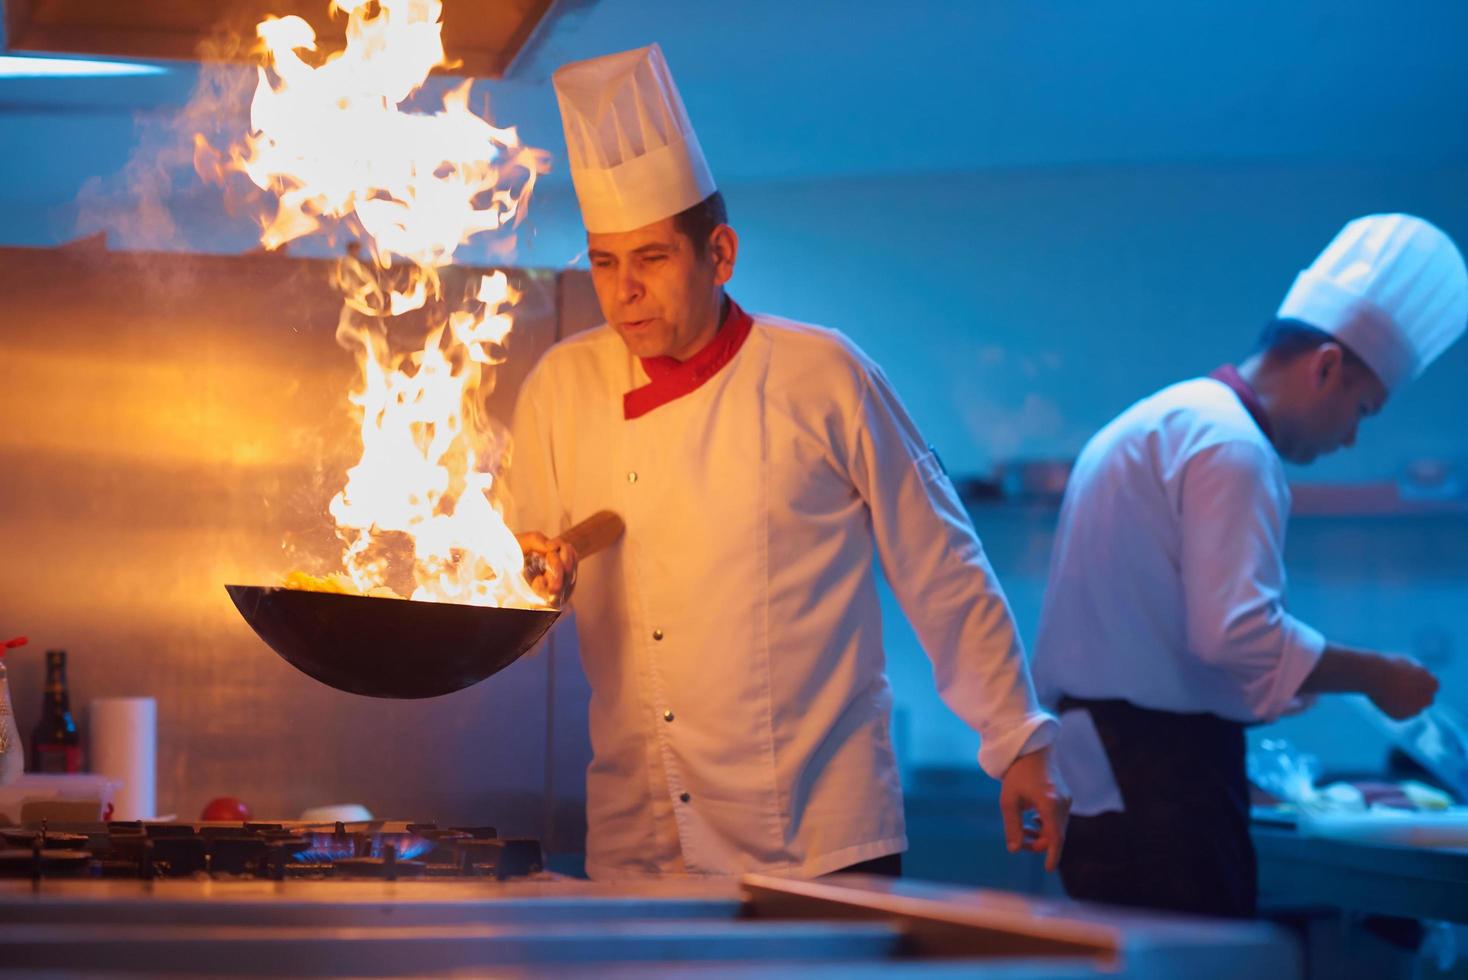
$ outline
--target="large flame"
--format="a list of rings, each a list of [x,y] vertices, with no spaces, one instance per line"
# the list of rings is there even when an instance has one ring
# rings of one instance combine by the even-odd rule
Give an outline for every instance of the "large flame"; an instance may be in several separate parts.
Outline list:
[[[231,154],[233,166],[275,197],[274,213],[262,219],[261,243],[272,250],[304,235],[343,230],[363,245],[342,261],[336,280],[345,297],[336,337],[358,357],[362,386],[349,397],[361,416],[362,457],[329,507],[345,545],[344,570],[356,590],[380,592],[403,552],[411,553],[415,599],[494,605],[545,605],[523,579],[523,554],[500,514],[493,481],[509,451],[504,431],[483,411],[520,297],[502,272],[483,277],[467,290],[449,290],[440,274],[459,246],[480,233],[506,232],[521,219],[537,175],[548,169],[545,153],[520,145],[515,129],[498,128],[469,110],[470,81],[448,92],[432,112],[416,108],[430,70],[445,63],[438,0],[336,0],[331,9],[347,16],[345,49],[322,55],[312,27],[299,17],[269,18],[257,29],[264,48],[247,140]],[[401,333],[427,321],[427,336],[404,348]]]

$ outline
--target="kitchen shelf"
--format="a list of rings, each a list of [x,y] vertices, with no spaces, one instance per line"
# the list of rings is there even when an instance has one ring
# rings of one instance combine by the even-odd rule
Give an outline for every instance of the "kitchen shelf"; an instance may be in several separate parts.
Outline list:
[[[1352,483],[1298,483],[1292,485],[1293,504],[1291,518],[1417,518],[1468,517],[1468,496],[1404,496],[1399,485],[1389,481]],[[960,478],[954,480],[961,500],[973,514],[1009,512],[1029,517],[1052,516],[1058,512],[1060,499],[1057,495],[1007,496],[996,493],[994,481],[982,478]]]
[[[1292,485],[1293,502],[1292,517],[1407,517],[1468,516],[1468,496],[1404,496],[1398,483],[1388,481],[1354,483],[1301,483]]]

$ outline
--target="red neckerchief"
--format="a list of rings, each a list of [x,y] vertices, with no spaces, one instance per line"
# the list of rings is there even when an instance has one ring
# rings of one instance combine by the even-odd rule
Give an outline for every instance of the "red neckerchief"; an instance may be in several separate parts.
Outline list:
[[[1255,389],[1242,377],[1232,364],[1224,364],[1209,374],[1209,378],[1222,382],[1234,392],[1267,439],[1272,440],[1272,427]]]
[[[638,418],[665,404],[692,393],[716,374],[734,358],[751,330],[753,319],[730,298],[724,320],[711,341],[686,361],[680,361],[670,356],[639,359],[649,378],[649,383],[624,394],[624,418],[630,420]]]

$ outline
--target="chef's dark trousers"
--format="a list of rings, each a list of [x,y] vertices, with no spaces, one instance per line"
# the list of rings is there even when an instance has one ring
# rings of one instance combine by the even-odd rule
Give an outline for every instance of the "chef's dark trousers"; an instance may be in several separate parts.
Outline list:
[[[875,875],[890,877],[900,877],[902,873],[902,852],[871,859],[848,866],[831,873],[853,873]]]
[[[1119,788],[1125,811],[1071,817],[1059,868],[1065,891],[1075,899],[1224,917],[1247,918],[1256,915],[1258,867],[1249,831],[1249,810],[1243,725],[1208,713],[1184,714],[1145,709],[1120,700],[1085,700],[1064,698],[1059,705],[1062,712],[1080,707],[1090,712]]]

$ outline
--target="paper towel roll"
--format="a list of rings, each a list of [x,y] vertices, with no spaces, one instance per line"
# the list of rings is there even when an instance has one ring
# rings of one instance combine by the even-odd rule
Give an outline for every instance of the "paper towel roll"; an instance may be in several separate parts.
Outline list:
[[[89,724],[90,734],[90,759],[92,771],[120,782],[121,786],[115,797],[113,820],[151,819],[155,816],[156,702],[152,697],[104,698],[91,701]]]

